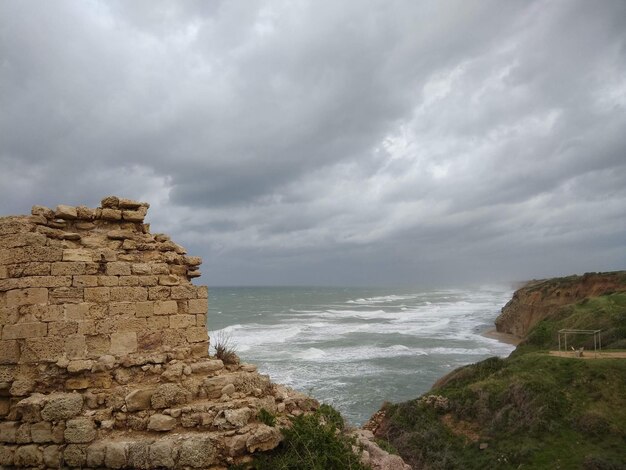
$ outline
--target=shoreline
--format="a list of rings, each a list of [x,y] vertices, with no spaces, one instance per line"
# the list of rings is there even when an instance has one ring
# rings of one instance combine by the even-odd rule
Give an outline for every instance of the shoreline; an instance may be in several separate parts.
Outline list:
[[[503,343],[510,344],[516,346],[523,340],[514,335],[506,333],[498,332],[495,328],[491,328],[481,333],[481,335],[488,338],[495,339]]]

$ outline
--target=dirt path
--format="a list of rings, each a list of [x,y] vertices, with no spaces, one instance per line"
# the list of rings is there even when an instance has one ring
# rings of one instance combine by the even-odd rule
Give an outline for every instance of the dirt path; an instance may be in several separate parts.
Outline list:
[[[592,351],[585,351],[581,359],[589,359],[622,358],[626,358],[626,351],[619,351],[611,352],[603,351],[596,353]],[[575,351],[550,351],[549,354],[553,356],[562,357],[572,358],[576,358]]]

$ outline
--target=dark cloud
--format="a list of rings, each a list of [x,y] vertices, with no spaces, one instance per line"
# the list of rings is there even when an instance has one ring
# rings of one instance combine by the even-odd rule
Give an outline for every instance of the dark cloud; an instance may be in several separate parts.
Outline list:
[[[306,283],[324,284],[435,283],[516,279],[574,272],[625,268],[626,259],[626,4],[620,0],[600,2],[500,1],[274,2],[143,2],[0,2],[0,212],[25,213],[32,204],[84,203],[96,205],[101,196],[114,193],[150,201],[153,229],[168,232],[205,259],[208,284]]]

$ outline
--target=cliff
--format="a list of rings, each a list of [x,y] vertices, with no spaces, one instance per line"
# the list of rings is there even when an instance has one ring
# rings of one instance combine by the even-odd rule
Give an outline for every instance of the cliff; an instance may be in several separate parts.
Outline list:
[[[576,275],[572,276],[530,282],[523,287],[515,291],[511,300],[502,308],[502,312],[495,321],[497,331],[514,335],[520,338],[524,338],[534,326],[542,320],[554,315],[561,307],[578,302],[584,299],[614,292],[626,292],[626,271],[619,272],[597,273],[587,273],[581,276]]]
[[[108,196],[97,209],[59,205],[55,210],[35,205],[30,216],[0,217],[0,466],[34,467],[183,468],[221,468],[248,459],[250,453],[272,449],[282,440],[279,427],[266,425],[259,417],[264,413],[275,417],[277,425],[288,423],[288,417],[313,410],[319,405],[311,398],[275,384],[249,364],[227,363],[209,355],[207,328],[208,288],[194,285],[189,280],[199,276],[200,257],[187,256],[185,249],[162,234],[152,234],[144,220],[149,204]]]
[[[591,274],[533,282],[518,290],[499,318],[500,330],[524,335],[524,340],[506,360],[494,357],[455,370],[437,381],[429,393],[404,403],[386,405],[365,425],[380,439],[387,441],[414,469],[447,468],[451,469],[488,468],[514,469],[519,468],[547,469],[560,468],[604,469],[626,468],[626,456],[623,451],[626,438],[626,361],[623,349],[626,344],[626,294],[624,272]],[[560,328],[601,329],[603,353],[595,354],[593,338],[581,335],[571,338],[578,347],[585,346],[585,357],[578,357],[573,353],[551,354],[558,346],[557,335]]]

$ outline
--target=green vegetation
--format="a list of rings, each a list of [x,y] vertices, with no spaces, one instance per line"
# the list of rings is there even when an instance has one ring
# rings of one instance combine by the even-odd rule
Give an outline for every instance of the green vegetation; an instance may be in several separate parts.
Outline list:
[[[213,346],[216,358],[222,360],[223,363],[227,365],[232,364],[239,364],[240,360],[236,352],[236,347],[230,335],[220,330],[213,339]]]
[[[276,419],[275,415],[268,411],[264,408],[261,408],[258,413],[256,417],[260,420],[259,421],[267,425],[267,426],[274,427],[276,423]]]
[[[565,328],[584,329],[602,329],[602,349],[626,349],[626,293],[616,293],[586,299],[576,304],[564,306],[552,316],[541,321],[530,331],[525,341],[517,350],[516,354],[529,352],[534,350],[557,349],[558,345],[558,330]],[[593,350],[593,336],[585,335],[572,338],[575,344],[569,343],[577,347],[584,347],[586,351]]]
[[[310,414],[298,416],[291,420],[291,426],[282,429],[284,440],[278,448],[271,452],[259,455],[254,462],[246,466],[231,467],[231,469],[282,470],[365,470],[369,468],[361,464],[358,456],[352,450],[353,440],[341,433],[344,429],[344,422],[339,412],[327,405],[322,405],[318,410]]]
[[[379,437],[385,437],[407,462],[417,468],[442,469],[500,468],[553,469],[626,469],[626,359],[604,358],[590,360],[550,356],[546,349],[556,348],[557,330],[562,328],[603,329],[603,347],[623,348],[626,335],[626,293],[591,298],[563,308],[555,315],[539,323],[530,333],[526,341],[507,359],[492,358],[457,370],[438,382],[438,387],[425,397],[400,404],[386,406],[386,420],[378,433]],[[576,338],[585,349],[593,349],[593,338]]]

